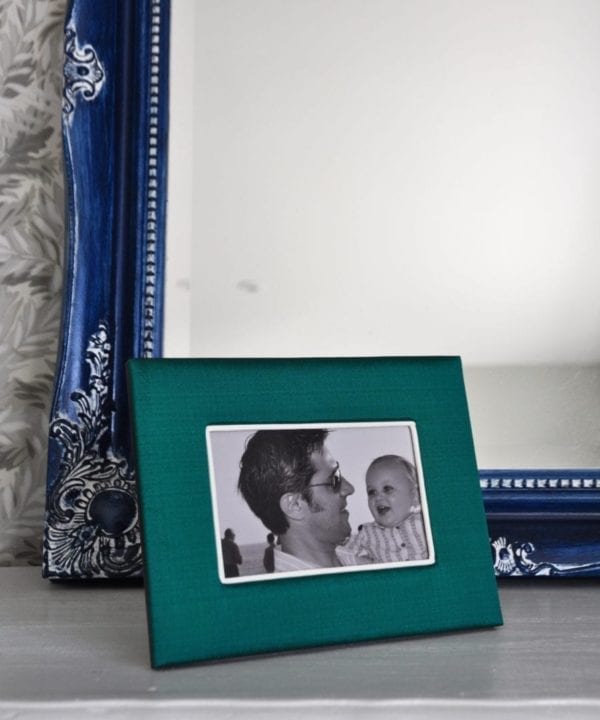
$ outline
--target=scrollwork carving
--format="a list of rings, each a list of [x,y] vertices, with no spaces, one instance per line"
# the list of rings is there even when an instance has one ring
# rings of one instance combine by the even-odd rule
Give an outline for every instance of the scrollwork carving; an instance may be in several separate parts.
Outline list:
[[[87,101],[95,100],[104,85],[106,75],[105,70],[93,47],[88,45],[78,46],[75,28],[71,26],[65,30],[65,43],[64,47],[65,57],[64,65],[63,114],[69,119],[75,107],[76,97],[79,93]]]
[[[141,550],[138,513],[133,474],[126,459],[111,448],[110,418],[114,410],[109,394],[111,375],[111,344],[107,324],[101,323],[98,330],[90,337],[85,358],[90,370],[88,390],[77,390],[70,395],[76,406],[77,421],[61,415],[54,418],[50,427],[50,437],[58,441],[62,449],[62,459],[55,487],[48,500],[45,545],[44,549],[47,573],[51,577],[82,577],[105,578],[130,576],[141,572]]]
[[[532,557],[536,550],[535,546],[530,542],[510,541],[505,537],[499,537],[491,542],[494,567],[497,576],[503,577],[512,576],[562,576],[580,574],[584,571],[600,571],[600,562],[594,563],[578,564],[552,563],[544,561],[536,562]]]

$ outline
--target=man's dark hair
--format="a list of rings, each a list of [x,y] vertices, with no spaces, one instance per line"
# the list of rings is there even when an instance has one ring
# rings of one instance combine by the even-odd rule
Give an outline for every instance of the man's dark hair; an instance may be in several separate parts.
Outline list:
[[[240,463],[240,473],[238,487],[248,505],[270,531],[278,535],[284,534],[289,527],[288,521],[280,506],[280,499],[284,494],[299,492],[309,502],[313,501],[308,485],[315,471],[310,457],[313,452],[322,450],[328,431],[321,429],[308,430],[262,430],[255,433],[248,441]]]

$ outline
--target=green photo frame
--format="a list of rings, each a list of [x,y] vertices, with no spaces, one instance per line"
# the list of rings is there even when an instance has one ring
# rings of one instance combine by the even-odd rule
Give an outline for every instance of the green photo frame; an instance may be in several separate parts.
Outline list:
[[[386,358],[130,360],[128,370],[141,517],[152,667],[330,645],[502,624],[476,465],[460,358]],[[420,448],[409,462],[416,466],[429,549],[424,563],[409,554],[386,565],[337,567],[288,574],[271,583],[254,576],[251,582],[229,582],[224,578],[220,542],[229,516],[226,511],[219,522],[218,502],[227,509],[234,500],[219,500],[218,485],[237,488],[242,454],[254,433],[322,429],[325,434],[353,427],[359,444],[362,429],[409,428]],[[315,455],[309,455],[309,480],[318,498],[338,498],[366,482],[364,464],[342,468],[345,479],[318,481]],[[209,434],[215,430],[248,433],[220,474],[216,472]],[[293,510],[284,508],[288,526],[276,526],[281,551],[288,553],[290,535],[304,522],[318,523],[316,516],[294,515],[306,497],[287,486],[288,497],[299,499]],[[252,506],[251,495],[242,479],[239,503]],[[353,522],[359,511],[349,509],[350,543],[357,535]],[[368,518],[367,499],[361,501],[364,512],[359,519]],[[381,456],[382,443],[371,454]],[[271,516],[258,512],[271,525]],[[322,514],[323,504],[312,511]]]

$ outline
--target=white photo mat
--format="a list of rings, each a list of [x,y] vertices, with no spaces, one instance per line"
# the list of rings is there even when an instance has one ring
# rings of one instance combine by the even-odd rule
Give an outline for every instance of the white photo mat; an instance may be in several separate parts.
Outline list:
[[[216,553],[218,558],[219,578],[225,584],[232,584],[336,573],[393,569],[435,564],[435,551],[427,501],[426,481],[424,477],[416,424],[411,421],[394,422],[346,423],[295,423],[255,425],[228,425],[208,426],[205,433],[208,455]],[[253,574],[242,574],[238,577],[225,577],[221,543],[225,530],[233,526],[241,549],[245,546],[253,546],[256,561],[261,559],[260,549],[266,547],[265,537],[269,531],[253,513],[238,492],[239,462],[248,439],[258,430],[300,430],[323,429],[328,431],[326,445],[339,463],[342,474],[354,489],[347,499],[351,529],[354,534],[360,524],[373,521],[369,511],[365,483],[365,474],[371,462],[377,457],[393,454],[401,456],[415,466],[417,478],[420,510],[423,519],[428,555],[425,559],[343,566],[286,572],[266,573],[263,569]],[[242,562],[241,571],[246,571]]]

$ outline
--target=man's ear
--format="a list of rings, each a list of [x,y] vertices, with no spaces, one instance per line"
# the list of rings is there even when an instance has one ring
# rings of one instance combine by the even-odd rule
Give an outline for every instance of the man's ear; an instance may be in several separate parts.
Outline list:
[[[303,519],[307,507],[307,503],[300,492],[290,492],[282,495],[279,501],[279,504],[282,511],[287,517],[293,520],[299,520]]]

